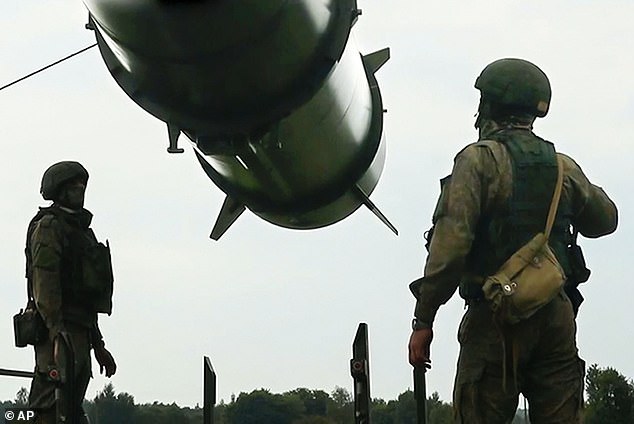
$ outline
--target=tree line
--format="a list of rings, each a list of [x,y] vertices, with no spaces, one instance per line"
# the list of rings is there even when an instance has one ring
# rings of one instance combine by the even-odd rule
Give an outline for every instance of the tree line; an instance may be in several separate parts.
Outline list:
[[[337,387],[330,394],[322,390],[312,390],[305,388],[300,388],[280,394],[272,393],[266,389],[259,389],[233,396],[228,404],[222,400],[214,408],[214,424],[354,424],[354,400],[351,393],[345,388]],[[168,404],[156,402],[148,404],[136,404],[132,395],[124,392],[116,393],[112,383],[108,383],[93,399],[84,401],[84,408],[92,424],[201,424],[203,420],[203,409],[199,407],[180,407],[174,403]],[[372,399],[371,408],[371,421],[376,424],[415,423],[416,411],[414,393],[408,389],[395,400]],[[443,424],[451,422],[451,405],[440,400],[438,393],[433,393],[428,402],[428,411],[431,419],[429,424]],[[28,396],[27,388],[21,388],[13,402],[0,402],[0,407],[26,407]]]
[[[280,394],[271,393],[267,388],[233,396],[228,404],[222,401],[214,407],[214,424],[354,424],[354,401],[350,392],[344,388],[337,387],[330,393],[320,390],[300,388]],[[85,401],[84,408],[93,424],[201,424],[203,420],[203,408],[180,407],[174,403],[168,404],[156,402],[149,404],[136,404],[132,395],[124,392],[117,393],[110,382],[91,400]],[[593,364],[588,370],[586,378],[586,405],[584,413],[586,424],[629,424],[634,423],[634,382],[612,368],[600,368]],[[414,393],[408,389],[393,400],[373,399],[371,405],[371,423],[376,424],[416,424],[416,405]],[[436,391],[427,400],[428,424],[449,424],[453,422],[452,406],[441,399]],[[14,401],[0,403],[1,408],[26,406],[28,391],[23,387],[17,394]],[[519,410],[512,424],[528,424],[525,411]]]

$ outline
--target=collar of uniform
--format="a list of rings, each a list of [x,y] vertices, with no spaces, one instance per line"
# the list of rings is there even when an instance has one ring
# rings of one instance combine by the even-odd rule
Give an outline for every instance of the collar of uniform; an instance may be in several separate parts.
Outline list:
[[[500,122],[490,119],[485,120],[481,125],[480,130],[480,139],[482,140],[487,138],[493,134],[505,130],[523,130],[532,131],[532,122],[518,122],[513,120],[512,116],[508,121]]]
[[[93,216],[91,212],[84,208],[77,210],[73,210],[54,204],[49,209],[56,209],[56,215],[62,218],[70,224],[78,227],[83,229],[87,229],[90,226]]]

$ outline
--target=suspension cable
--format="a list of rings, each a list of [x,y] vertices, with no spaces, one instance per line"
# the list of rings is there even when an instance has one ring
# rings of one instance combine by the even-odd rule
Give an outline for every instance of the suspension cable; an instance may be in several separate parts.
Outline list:
[[[0,91],[5,89],[26,79],[39,73],[60,63],[82,53],[96,46],[97,42],[91,45],[82,49],[63,58],[59,60],[35,71],[12,82],[1,87],[0,86]]]

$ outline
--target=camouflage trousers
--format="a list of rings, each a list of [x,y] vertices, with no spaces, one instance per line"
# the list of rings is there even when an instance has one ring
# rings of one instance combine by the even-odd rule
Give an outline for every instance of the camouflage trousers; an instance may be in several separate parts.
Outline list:
[[[496,325],[488,305],[484,302],[477,302],[470,305],[460,324],[458,339],[461,346],[454,389],[454,402],[455,422],[467,424],[494,424],[511,423],[517,410],[519,393],[523,394],[528,401],[531,424],[580,424],[583,405],[583,384],[586,364],[579,358],[576,343],[576,326],[571,303],[562,291],[555,299],[531,317],[505,330]]]
[[[32,381],[29,397],[29,408],[36,410],[35,424],[56,424],[56,390],[59,386],[57,382],[50,379],[48,375],[49,370],[56,367],[69,369],[63,358],[60,358],[60,364],[55,364],[54,357],[54,343],[47,339],[41,343],[35,346],[35,375]],[[92,376],[90,353],[91,347],[88,329],[74,328],[68,331],[74,352],[74,373],[72,382],[75,394],[70,402],[72,409],[78,418],[77,424],[88,423],[82,405],[89,381]],[[68,414],[73,413],[68,410]]]

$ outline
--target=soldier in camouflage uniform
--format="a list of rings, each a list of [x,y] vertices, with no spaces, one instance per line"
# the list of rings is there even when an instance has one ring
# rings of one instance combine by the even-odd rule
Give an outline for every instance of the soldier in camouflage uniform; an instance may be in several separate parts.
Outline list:
[[[49,335],[35,344],[35,373],[29,397],[29,407],[37,411],[36,423],[54,424],[58,421],[68,422],[74,414],[76,423],[88,423],[81,406],[90,379],[92,375],[90,353],[91,348],[100,366],[100,371],[110,377],[116,372],[116,365],[112,356],[106,348],[97,323],[97,312],[111,313],[112,278],[109,251],[103,244],[98,243],[93,232],[89,227],[93,215],[83,207],[88,174],[84,167],[76,162],[59,162],[48,168],[42,178],[41,195],[47,200],[54,200],[52,206],[40,209],[28,227],[26,252],[28,285]],[[71,345],[74,359],[70,364],[68,353]]]
[[[550,84],[545,74],[533,64],[519,59],[501,59],[487,66],[476,81],[475,87],[481,91],[481,98],[475,127],[479,130],[479,141],[467,146],[455,157],[452,174],[441,181],[441,193],[435,212],[423,277],[413,282],[410,287],[417,300],[409,345],[409,362],[416,367],[430,364],[430,346],[433,336],[432,325],[438,308],[450,299],[458,287],[468,306],[459,328],[458,337],[461,346],[454,389],[454,410],[457,423],[477,424],[511,423],[517,408],[519,392],[528,399],[531,423],[580,423],[583,397],[584,362],[579,358],[576,343],[575,311],[569,297],[564,290],[532,316],[512,326],[500,325],[483,295],[481,285],[484,278],[495,273],[510,255],[544,228],[557,175],[556,155],[563,161],[563,190],[549,243],[570,281],[574,271],[569,252],[573,243],[571,228],[586,237],[595,238],[612,233],[617,227],[617,208],[601,188],[591,184],[575,161],[566,155],[556,153],[552,144],[536,136],[531,130],[535,118],[546,116],[551,96]]]

